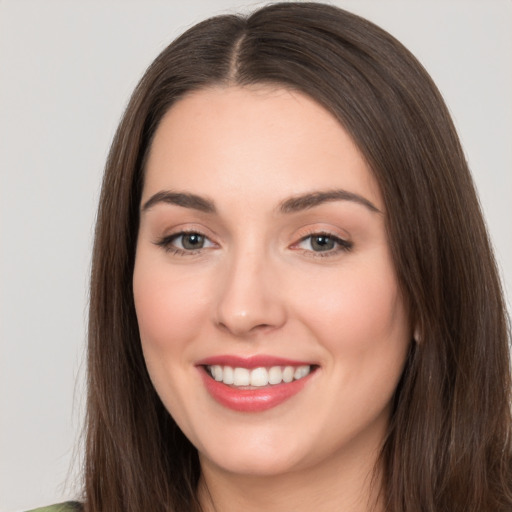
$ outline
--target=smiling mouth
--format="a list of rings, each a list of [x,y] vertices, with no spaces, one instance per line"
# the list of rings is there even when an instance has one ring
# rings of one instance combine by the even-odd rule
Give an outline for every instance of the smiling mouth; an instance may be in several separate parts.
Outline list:
[[[206,365],[205,368],[207,374],[216,381],[232,387],[243,389],[251,389],[290,383],[294,381],[300,380],[307,376],[316,369],[316,365],[284,366],[258,367],[252,369],[223,365]]]
[[[206,389],[212,398],[221,405],[229,409],[239,412],[256,413],[266,411],[282,404],[301,392],[312,380],[320,367],[316,364],[308,364],[304,361],[294,361],[263,355],[244,358],[228,355],[210,357],[195,364],[199,370]]]

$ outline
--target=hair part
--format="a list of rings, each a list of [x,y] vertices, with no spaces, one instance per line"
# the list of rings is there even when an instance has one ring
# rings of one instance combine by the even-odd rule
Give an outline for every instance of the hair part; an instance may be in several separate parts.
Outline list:
[[[333,6],[300,2],[268,5],[247,17],[224,15],[199,23],[173,42],[152,63],[133,94],[114,139],[106,166],[98,213],[92,267],[89,325],[88,395],[84,509],[88,512],[200,511],[196,490],[200,473],[197,452],[172,419],[155,392],[144,363],[133,301],[132,281],[145,162],[158,125],[169,108],[188,93],[213,86],[268,84],[297,90],[313,98],[335,116],[352,137],[378,181],[384,200],[392,255],[402,293],[422,340],[412,343],[406,367],[394,397],[393,412],[381,456],[384,501],[389,512],[504,512],[512,507],[509,337],[506,313],[496,267],[475,190],[458,137],[443,100],[428,74],[411,54],[389,34],[368,21]]]

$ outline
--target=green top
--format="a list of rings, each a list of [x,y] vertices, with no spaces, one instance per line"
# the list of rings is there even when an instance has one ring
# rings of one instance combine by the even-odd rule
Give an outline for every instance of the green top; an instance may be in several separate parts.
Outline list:
[[[26,512],[81,512],[82,508],[81,504],[77,502],[65,502],[67,503],[62,503],[50,506],[35,509]]]

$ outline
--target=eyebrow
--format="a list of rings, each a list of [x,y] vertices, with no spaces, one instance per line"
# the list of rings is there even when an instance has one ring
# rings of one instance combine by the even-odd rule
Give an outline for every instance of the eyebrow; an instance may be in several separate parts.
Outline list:
[[[283,213],[291,213],[312,208],[327,202],[340,201],[340,200],[353,202],[363,206],[375,213],[383,213],[374,204],[364,197],[354,193],[341,189],[335,189],[337,190],[332,190],[309,193],[293,197],[284,201],[280,205],[279,210]]]
[[[181,207],[194,209],[206,213],[215,213],[216,209],[213,201],[194,194],[168,191],[160,191],[155,194],[145,202],[141,209],[142,213],[148,210],[158,203],[162,203],[176,205]]]
[[[321,191],[295,196],[285,200],[279,205],[278,210],[282,213],[287,214],[309,209],[320,205],[327,202],[340,201],[340,200],[353,202],[362,205],[372,212],[377,213],[382,213],[372,202],[360,195],[341,189]],[[156,193],[147,200],[142,207],[140,211],[144,212],[148,210],[158,203],[170,204],[193,209],[206,213],[215,213],[216,209],[213,201],[191,193],[175,192],[163,190]]]

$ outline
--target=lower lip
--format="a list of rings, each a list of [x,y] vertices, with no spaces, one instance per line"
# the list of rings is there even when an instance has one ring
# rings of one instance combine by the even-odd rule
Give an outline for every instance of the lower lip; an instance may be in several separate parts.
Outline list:
[[[261,412],[276,407],[289,399],[301,391],[309,380],[311,373],[305,377],[288,383],[284,383],[257,388],[247,389],[242,389],[229,386],[221,382],[216,381],[209,375],[204,367],[200,367],[201,373],[206,389],[215,400],[222,405],[230,409],[240,412]]]

